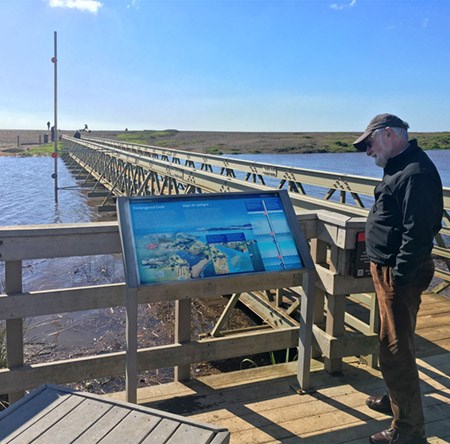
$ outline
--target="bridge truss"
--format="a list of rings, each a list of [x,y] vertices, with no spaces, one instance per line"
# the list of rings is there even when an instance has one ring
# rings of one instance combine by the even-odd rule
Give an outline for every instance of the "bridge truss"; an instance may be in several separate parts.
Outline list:
[[[368,177],[254,162],[245,160],[147,145],[143,145],[96,138],[86,138],[80,139],[64,136],[62,140],[63,144],[63,158],[83,187],[89,187],[88,196],[104,198],[98,211],[115,211],[115,196],[135,196],[244,191],[255,190],[286,189],[297,212],[326,210],[353,217],[367,217],[368,208],[373,201],[373,190],[380,180]],[[444,188],[444,201],[443,228],[437,237],[433,253],[440,257],[448,270],[436,270],[436,276],[445,280],[439,287],[439,291],[450,285],[450,248],[448,244],[450,236],[450,188]]]

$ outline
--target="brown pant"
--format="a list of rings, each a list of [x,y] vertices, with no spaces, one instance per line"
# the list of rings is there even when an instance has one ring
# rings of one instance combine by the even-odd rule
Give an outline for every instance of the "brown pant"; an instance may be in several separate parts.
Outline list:
[[[398,286],[393,284],[391,267],[371,263],[371,271],[377,297],[380,314],[379,350],[381,371],[388,390],[394,417],[391,427],[410,433],[424,434],[424,420],[418,374],[416,363],[414,334],[416,326],[417,315],[421,301],[421,294],[428,286],[433,276],[434,266],[431,258],[420,265],[412,281],[405,285]]]

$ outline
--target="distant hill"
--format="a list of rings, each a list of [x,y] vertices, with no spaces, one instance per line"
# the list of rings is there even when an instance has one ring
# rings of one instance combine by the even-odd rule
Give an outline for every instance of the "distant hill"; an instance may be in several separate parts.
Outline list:
[[[212,154],[275,153],[291,153],[354,152],[352,143],[362,132],[221,132],[199,131],[180,131],[173,129],[167,130],[119,131],[107,130],[94,130],[90,132],[81,132],[82,138],[93,137],[106,138],[143,144]],[[0,151],[17,154],[44,141],[44,134],[50,138],[49,132],[36,130],[0,130]],[[410,137],[418,139],[420,145],[425,149],[450,149],[450,132],[424,133],[417,133],[411,132]],[[59,134],[72,136],[76,130],[59,130]],[[19,137],[20,146],[16,145]]]

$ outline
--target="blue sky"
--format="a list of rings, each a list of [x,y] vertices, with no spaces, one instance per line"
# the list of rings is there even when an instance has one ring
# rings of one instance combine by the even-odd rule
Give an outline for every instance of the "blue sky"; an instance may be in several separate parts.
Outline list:
[[[450,0],[418,0],[314,0],[308,1],[220,0],[0,0],[0,34],[2,61],[0,72],[0,129],[41,129],[53,118],[53,32],[58,32],[58,126],[62,129],[82,128],[86,122],[91,129],[164,129],[226,131],[362,131],[374,114],[391,111],[409,122],[412,131],[450,131]]]

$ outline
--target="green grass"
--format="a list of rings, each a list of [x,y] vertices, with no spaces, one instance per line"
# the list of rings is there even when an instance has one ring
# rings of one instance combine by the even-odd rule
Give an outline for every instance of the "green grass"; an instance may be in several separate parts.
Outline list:
[[[170,137],[172,137],[179,131],[175,130],[169,129],[168,130],[156,131],[151,130],[137,131],[128,131],[117,135],[117,139],[125,142],[141,144],[150,144],[154,143],[155,139]]]
[[[417,138],[419,144],[422,148],[426,150],[431,149],[435,150],[450,149],[450,132],[437,132],[435,133],[422,133],[418,134],[412,133],[411,137]]]
[[[53,154],[54,148],[54,144],[52,143],[48,143],[50,144],[45,144],[34,147],[22,152],[22,156],[28,157],[35,156],[50,156],[52,152]]]
[[[224,151],[225,145],[221,143],[214,145],[207,148],[206,148],[205,152],[208,154],[215,155],[220,155],[224,154]]]

